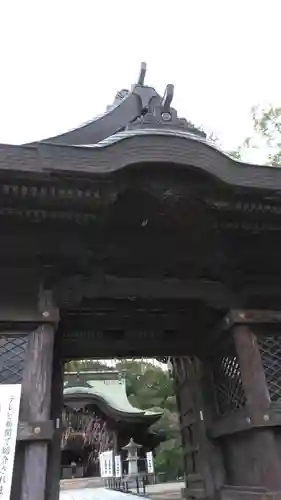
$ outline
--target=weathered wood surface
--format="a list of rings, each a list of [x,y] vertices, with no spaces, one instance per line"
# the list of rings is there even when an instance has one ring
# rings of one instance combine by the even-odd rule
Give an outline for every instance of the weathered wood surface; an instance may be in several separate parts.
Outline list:
[[[29,334],[25,365],[22,384],[22,392],[21,419],[27,421],[40,421],[44,422],[50,420],[52,370],[53,352],[55,331],[54,326],[44,324]],[[22,485],[21,500],[45,500],[45,492],[48,446],[47,442],[38,442],[40,441],[26,444],[24,460]]]
[[[266,380],[262,361],[256,336],[255,335],[248,326],[241,326],[236,326],[234,333],[234,340],[240,368],[242,381],[246,399],[246,405],[253,410],[262,411],[260,410],[269,408],[271,403],[269,392]]]
[[[242,408],[230,414],[215,420],[212,423],[208,428],[208,432],[212,438],[216,438],[229,435],[256,428],[281,427],[281,409],[271,407],[265,411],[252,411],[248,408]]]
[[[22,335],[23,331],[30,331],[34,329],[42,323],[54,323],[58,322],[58,310],[54,305],[52,299],[51,291],[46,291],[39,293],[39,304],[38,299],[39,276],[34,275],[35,273],[18,271],[18,275],[15,270],[9,268],[4,270],[1,266],[0,271],[0,293],[1,297],[0,310],[0,325],[1,335],[5,335],[5,326],[10,325],[14,335]],[[19,328],[21,324],[24,328]]]
[[[54,352],[53,362],[52,381],[51,415],[51,417],[55,425],[55,431],[53,439],[49,447],[47,470],[46,493],[46,500],[59,500],[60,490],[61,464],[61,437],[62,429],[61,418],[63,403],[63,390],[64,368],[64,364],[62,354],[62,340],[61,336],[57,334],[55,337]]]
[[[179,300],[184,299],[197,299],[212,303],[213,305],[228,306],[234,302],[234,296],[228,288],[223,283],[205,280],[195,280],[161,279],[157,280],[137,278],[123,278],[105,275],[101,276],[100,275],[87,278],[78,275],[65,279],[58,284],[56,291],[56,297],[61,304],[68,303],[79,303],[83,297],[95,299],[98,298],[124,298],[131,297],[140,298],[173,299]]]
[[[242,325],[249,324],[281,324],[281,311],[277,310],[254,310],[252,309],[238,310],[233,309],[225,316],[220,325],[221,330],[226,330],[230,329],[233,325],[238,324]]]
[[[201,364],[199,360],[186,357],[180,358],[173,358],[174,375],[176,382],[177,399],[181,415],[180,422],[182,441],[184,456],[184,464],[189,496],[193,497],[195,489],[199,491],[202,497],[212,497],[214,493],[214,488],[213,479],[211,475],[208,451],[207,437],[203,415],[203,411],[201,387],[202,370]]]
[[[232,470],[233,484],[243,484],[247,486],[262,486],[267,488],[272,491],[276,491],[281,488],[280,461],[277,450],[276,438],[273,429],[257,428],[242,434],[236,434],[233,438],[229,437],[226,448],[229,460],[229,465]],[[248,326],[240,326],[234,327],[234,340],[239,362],[241,373],[241,377],[246,398],[246,408],[250,410],[253,416],[255,415],[259,416],[262,411],[266,415],[270,407],[271,402],[258,343],[255,335]]]
[[[100,358],[121,358],[141,355],[145,357],[167,356],[170,354],[173,356],[179,356],[183,353],[185,348],[185,353],[188,354],[192,352],[189,342],[185,345],[182,340],[174,339],[174,331],[170,332],[170,340],[163,339],[162,337],[155,336],[155,339],[143,338],[126,337],[120,340],[117,333],[116,338],[109,341],[106,337],[95,341],[95,332],[87,331],[83,337],[83,332],[75,341],[68,338],[64,339],[64,357],[67,359],[78,359],[87,358],[90,352],[97,353],[97,351]]]
[[[35,327],[43,323],[53,323],[58,321],[57,310],[50,310],[34,311],[32,305],[20,303],[21,302],[15,303],[14,306],[6,305],[2,303],[0,306],[0,326],[11,323],[12,323],[14,327],[16,323],[21,324],[26,324],[30,325],[34,324]],[[17,332],[12,332],[15,333],[22,334],[21,329]]]
[[[53,422],[49,420],[45,422],[19,422],[18,428],[17,441],[49,441],[53,438],[54,430],[53,426]]]

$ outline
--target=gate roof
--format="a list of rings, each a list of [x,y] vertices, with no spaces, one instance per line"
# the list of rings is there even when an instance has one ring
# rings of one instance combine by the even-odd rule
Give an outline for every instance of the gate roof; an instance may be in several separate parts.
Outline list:
[[[158,166],[158,172],[170,166],[170,176],[177,176],[179,170],[198,170],[222,183],[240,189],[254,189],[276,191],[281,190],[281,169],[240,163],[221,151],[206,138],[206,134],[187,120],[179,117],[176,110],[171,106],[174,90],[172,85],[167,85],[164,96],[159,95],[154,88],[144,85],[146,66],[142,64],[138,81],[131,89],[118,92],[112,105],[108,106],[106,112],[74,130],[35,143],[18,146],[0,144],[0,174],[10,179],[16,179],[21,174],[38,175],[49,177],[54,175],[78,177],[85,174],[94,178],[108,176],[134,165],[140,165],[144,168],[153,164]]]
[[[173,86],[168,84],[163,96],[144,84],[145,68],[143,64],[137,83],[129,90],[121,90],[103,115],[72,131],[34,143],[20,146],[0,145],[0,210],[1,232],[0,260],[2,277],[11,268],[20,284],[19,269],[34,273],[36,283],[43,277],[55,288],[65,332],[66,356],[87,356],[87,350],[80,351],[79,331],[89,332],[89,342],[94,339],[91,329],[95,325],[96,343],[101,331],[103,342],[100,355],[120,355],[129,344],[133,351],[125,353],[130,356],[143,349],[142,355],[156,355],[152,347],[165,346],[159,355],[171,355],[172,332],[180,332],[173,353],[179,355],[183,339],[187,343],[186,324],[194,331],[193,345],[198,337],[196,331],[208,332],[226,310],[237,307],[279,307],[281,291],[281,261],[280,257],[281,225],[281,169],[238,162],[210,143],[203,132],[185,119],[180,118],[172,106]],[[10,276],[2,278],[7,296],[7,285],[13,281]],[[139,334],[138,340],[129,336],[135,329]],[[118,344],[111,344],[119,336]]]

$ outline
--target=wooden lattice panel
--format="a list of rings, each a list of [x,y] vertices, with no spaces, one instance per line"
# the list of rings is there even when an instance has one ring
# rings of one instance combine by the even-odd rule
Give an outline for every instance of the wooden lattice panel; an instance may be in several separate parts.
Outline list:
[[[0,338],[0,384],[13,384],[20,383],[22,379],[22,375],[24,367],[25,354],[27,343],[27,336],[4,336]]]
[[[276,403],[281,401],[281,362],[280,364],[281,356],[281,337],[275,333],[270,335],[266,335],[258,338],[259,346],[262,358],[264,369],[266,379],[271,400]]]
[[[220,352],[212,361],[216,409],[219,415],[225,415],[237,410],[245,405],[245,396],[242,384],[241,373],[237,357],[233,346],[232,350],[228,348],[226,353]]]

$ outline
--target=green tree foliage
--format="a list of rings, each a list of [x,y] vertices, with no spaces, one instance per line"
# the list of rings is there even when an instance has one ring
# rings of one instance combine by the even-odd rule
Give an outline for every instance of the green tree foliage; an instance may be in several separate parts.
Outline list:
[[[253,132],[252,136],[247,137],[237,151],[231,154],[237,159],[242,159],[245,153],[249,148],[262,149],[266,152],[266,156],[265,163],[272,166],[281,166],[281,107],[277,107],[270,105],[265,107],[261,106],[254,106],[251,111],[252,116]]]
[[[137,407],[163,413],[162,417],[158,421],[152,425],[151,430],[156,433],[164,439],[156,449],[155,460],[155,469],[157,474],[164,474],[163,479],[174,479],[183,474],[183,460],[176,400],[173,381],[169,375],[168,370],[163,370],[161,367],[148,362],[123,360],[116,365],[117,369],[126,373],[127,383],[127,394],[131,404]]]
[[[174,395],[173,382],[169,376],[168,371],[164,371],[161,367],[149,362],[130,360],[123,360],[116,364],[116,369],[126,373],[126,385],[128,398],[132,404],[142,409],[146,409],[158,406],[158,407],[165,408],[168,399]]]
[[[183,467],[183,457],[181,445],[179,437],[170,440],[160,443],[157,449],[155,459],[155,470],[157,474],[163,475],[162,480],[172,480],[183,476],[184,472]]]
[[[159,407],[155,407],[150,410],[157,412],[162,412],[163,414],[161,418],[157,422],[152,425],[151,430],[162,436],[165,436],[166,440],[170,439],[174,439],[178,437],[180,429],[179,428],[179,420],[177,411],[172,412],[164,408]]]

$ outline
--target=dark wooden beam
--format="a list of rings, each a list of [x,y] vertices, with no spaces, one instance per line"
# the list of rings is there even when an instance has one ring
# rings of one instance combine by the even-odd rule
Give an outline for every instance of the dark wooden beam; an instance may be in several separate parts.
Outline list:
[[[169,340],[158,339],[152,340],[145,338],[116,340],[110,342],[106,339],[102,339],[98,341],[82,338],[72,341],[68,339],[63,340],[63,355],[64,359],[85,359],[97,356],[101,358],[105,358],[145,356],[146,357],[173,356],[192,355],[194,352],[201,353],[200,344],[195,345],[186,339],[177,340],[172,333]]]
[[[173,299],[177,300],[184,299],[188,299],[201,300],[212,305],[220,307],[228,307],[236,303],[236,297],[225,285],[219,282],[211,281],[168,279],[155,279],[155,280],[139,278],[123,278],[103,275],[105,276],[94,276],[87,279],[81,276],[74,276],[61,281],[56,288],[56,295],[58,302],[61,306],[68,304],[72,304],[79,303],[83,297],[91,299],[104,298],[118,298]]]
[[[277,310],[264,310],[240,309],[238,310],[232,309],[223,319],[220,325],[220,330],[227,330],[231,328],[235,325],[256,324],[280,324],[281,327],[281,311]]]
[[[268,276],[268,280],[264,283],[261,279],[259,281],[258,270],[255,276],[256,281],[251,284],[245,284],[242,289],[240,293],[246,298],[251,297],[269,297],[276,296],[281,297],[281,284],[276,275],[272,277]],[[268,254],[268,258],[272,259],[272,258],[276,259],[276,263],[279,259],[278,266],[280,262],[278,248],[274,251]],[[261,257],[265,259],[265,256]]]
[[[177,335],[177,339],[182,339],[187,338],[186,330],[189,328],[189,338],[193,337],[195,331],[201,329],[200,336],[204,336],[203,332],[207,329],[204,323],[204,318],[194,315],[192,318],[192,312],[179,314],[174,313],[150,314],[147,313],[142,315],[138,314],[133,311],[128,312],[128,316],[119,314],[115,312],[104,311],[93,314],[86,315],[82,313],[80,317],[70,315],[64,319],[63,327],[65,331],[79,331],[92,332],[93,339],[96,332],[103,332],[111,342],[120,339],[125,332],[128,341],[133,340],[139,336],[139,332],[143,332],[143,338],[152,341],[162,338],[163,334],[172,336]]]
[[[281,409],[272,407],[266,410],[268,411],[252,412],[247,408],[242,408],[230,414],[215,420],[212,424],[208,426],[208,431],[211,437],[214,438],[230,435],[256,428],[281,427]]]
[[[37,422],[19,422],[18,428],[17,441],[50,441],[53,437],[54,432],[53,421],[46,421],[44,422],[41,421]]]
[[[58,309],[53,305],[50,291],[40,292],[39,276],[27,270],[21,269],[17,270],[7,269],[6,270],[0,269],[0,293],[1,297],[0,310],[0,329],[3,330],[5,326],[11,324],[14,332],[17,325],[21,325],[28,324],[33,330],[37,326],[43,323],[57,323],[59,318]]]

